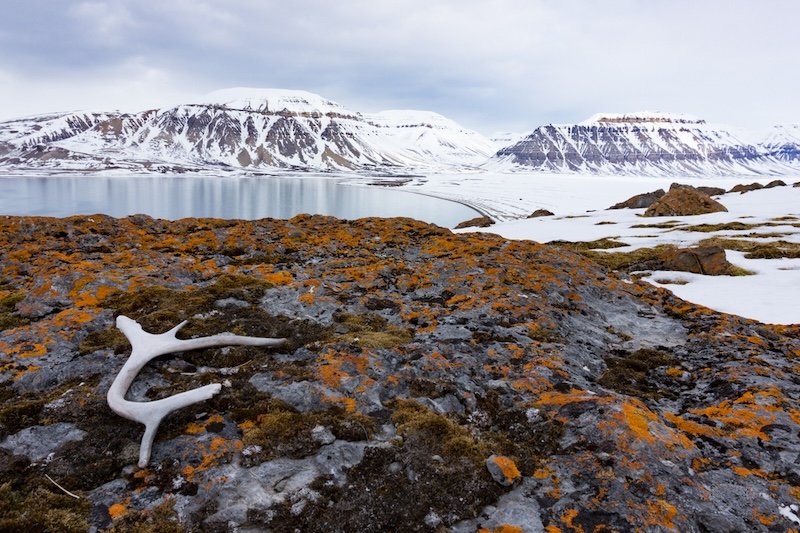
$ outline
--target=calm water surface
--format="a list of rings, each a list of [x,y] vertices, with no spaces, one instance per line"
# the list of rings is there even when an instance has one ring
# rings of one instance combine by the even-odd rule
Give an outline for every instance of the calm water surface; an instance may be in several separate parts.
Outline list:
[[[125,177],[72,176],[68,177],[0,177],[0,215],[24,215],[63,216],[100,213],[118,217],[142,213],[158,218],[173,219],[194,217],[236,218],[240,219],[287,218],[303,213],[330,215],[340,218],[351,219],[373,216],[385,217],[406,216],[448,227],[478,215],[476,211],[457,203],[398,190],[348,186],[333,178],[249,177],[183,177],[179,176]]]

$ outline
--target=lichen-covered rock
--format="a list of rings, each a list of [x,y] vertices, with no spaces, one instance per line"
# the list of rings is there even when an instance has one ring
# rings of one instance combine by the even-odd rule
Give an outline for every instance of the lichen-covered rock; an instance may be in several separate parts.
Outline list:
[[[514,482],[520,478],[520,473],[516,465],[512,459],[504,456],[493,455],[486,459],[486,465],[489,472],[494,480],[504,486],[512,486]]]
[[[480,227],[478,228],[488,227],[494,224],[493,220],[487,216],[478,217],[464,221],[456,225],[455,229],[462,229],[472,227]]]
[[[697,246],[689,248],[668,248],[655,259],[637,264],[631,267],[631,270],[660,270],[688,272],[707,275],[731,275],[734,265],[727,261],[725,250],[719,246]]]
[[[687,216],[704,214],[723,211],[727,213],[727,208],[706,194],[698,190],[684,187],[675,187],[652,204],[645,212],[643,216],[649,217],[662,216]]]
[[[798,498],[800,326],[766,326],[681,301],[665,290],[624,278],[564,249],[481,234],[462,235],[408,219],[341,221],[328,217],[299,216],[287,221],[157,220],[142,215],[122,219],[96,216],[61,219],[0,217],[0,369],[0,530],[131,530],[422,531],[434,529],[507,531],[576,530],[783,531],[796,526],[790,517]],[[148,469],[135,468],[141,428],[108,410],[104,395],[131,349],[112,324],[121,313],[157,333],[189,318],[183,334],[190,337],[229,331],[241,335],[288,338],[287,345],[272,352],[248,347],[216,348],[163,356],[146,366],[133,384],[131,399],[154,400],[210,383],[224,384],[217,397],[168,416],[161,425]],[[508,458],[520,474],[510,487],[495,481],[485,461],[491,456]],[[62,427],[81,439],[56,438],[33,456],[17,440],[40,430],[57,437]],[[44,474],[83,499],[65,496]]]
[[[660,198],[665,195],[665,191],[663,189],[659,189],[652,192],[635,195],[627,200],[613,205],[608,209],[619,209],[628,208],[632,209],[647,208]]]

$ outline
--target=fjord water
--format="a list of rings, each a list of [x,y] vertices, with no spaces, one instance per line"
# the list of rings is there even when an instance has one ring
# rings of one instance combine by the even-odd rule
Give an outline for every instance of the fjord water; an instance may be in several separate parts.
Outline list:
[[[450,228],[464,220],[478,216],[476,211],[458,203],[395,189],[349,186],[334,178],[300,177],[249,177],[117,176],[111,177],[89,176],[0,177],[0,215],[35,215],[60,217],[81,214],[103,214],[119,217],[140,213],[171,220],[189,217],[208,217],[233,219],[288,218],[302,213],[330,215],[346,219],[369,217],[410,217]]]

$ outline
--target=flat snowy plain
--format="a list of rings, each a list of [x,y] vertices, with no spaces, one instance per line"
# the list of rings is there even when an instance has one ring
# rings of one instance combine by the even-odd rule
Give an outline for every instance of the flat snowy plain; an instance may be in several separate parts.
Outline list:
[[[673,244],[684,247],[712,237],[743,238],[750,233],[769,233],[781,236],[752,239],[762,243],[781,240],[800,244],[800,187],[792,187],[800,176],[783,177],[788,186],[744,193],[725,194],[715,198],[728,208],[728,212],[684,217],[642,217],[643,209],[607,210],[609,206],[635,195],[661,188],[668,190],[671,183],[721,187],[727,190],[739,183],[761,182],[765,184],[775,178],[660,178],[547,174],[461,174],[430,175],[413,179],[403,187],[424,194],[456,200],[474,207],[500,221],[489,228],[460,230],[492,232],[511,239],[523,239],[546,243],[553,240],[588,241],[604,238],[613,238],[630,246],[611,250],[621,252],[664,244]],[[711,276],[671,272],[654,272],[645,278],[649,282],[668,288],[681,298],[721,311],[775,324],[800,324],[800,259],[746,259],[741,251],[726,250],[729,262],[755,273],[750,276]],[[702,224],[718,224],[739,221],[748,225],[779,224],[736,231],[697,232],[680,228]],[[554,212],[555,216],[530,219],[523,218],[540,207]],[[670,220],[679,221],[673,228],[634,228],[635,225],[663,223]],[[781,217],[797,217],[796,219],[774,220]]]

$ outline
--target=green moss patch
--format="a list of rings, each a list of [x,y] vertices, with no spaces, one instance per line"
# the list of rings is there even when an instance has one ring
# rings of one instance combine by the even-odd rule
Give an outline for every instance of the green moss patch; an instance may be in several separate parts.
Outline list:
[[[378,314],[367,314],[359,315],[343,313],[335,313],[334,318],[335,322],[347,329],[347,332],[337,335],[334,340],[342,342],[354,343],[360,346],[374,349],[389,348],[409,343],[413,340],[413,330],[402,328],[388,324],[387,320]]]
[[[678,361],[673,355],[660,350],[643,348],[632,352],[619,351],[605,359],[607,368],[598,381],[601,386],[620,393],[641,398],[654,399],[674,396],[675,392],[664,386],[656,380],[653,371],[659,367],[674,366]]]

